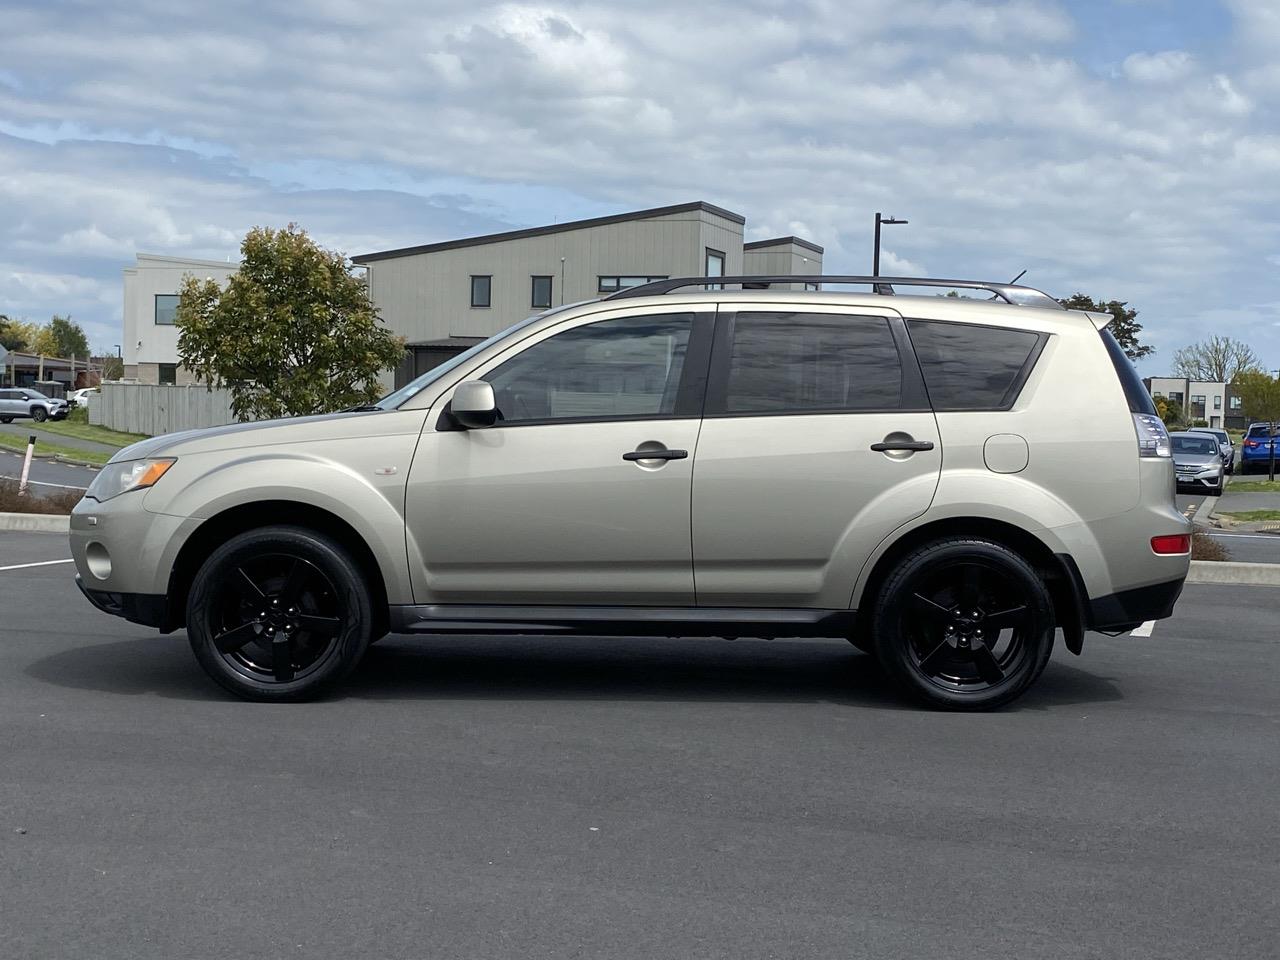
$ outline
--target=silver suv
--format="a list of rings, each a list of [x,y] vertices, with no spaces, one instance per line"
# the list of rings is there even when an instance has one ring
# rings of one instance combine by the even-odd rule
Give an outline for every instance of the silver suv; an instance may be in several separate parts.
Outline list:
[[[39,391],[29,388],[0,388],[0,423],[10,423],[15,419],[28,417],[37,422],[66,419],[70,408],[64,400],[48,397]]]
[[[364,411],[215,428],[148,439],[123,450],[103,469],[71,517],[71,539],[81,590],[99,609],[168,632],[185,626],[196,657],[215,681],[244,698],[273,701],[306,699],[333,687],[386,632],[844,638],[875,655],[903,688],[929,703],[955,709],[993,708],[1025,692],[1045,667],[1058,631],[1078,655],[1087,629],[1119,632],[1170,615],[1188,571],[1191,525],[1175,508],[1170,441],[1142,384],[1100,315],[1070,312],[1032,288],[949,280],[788,276],[665,280],[535,315],[425,374]],[[889,295],[910,285],[983,291],[982,299]],[[873,293],[831,292],[836,284],[872,285]]]

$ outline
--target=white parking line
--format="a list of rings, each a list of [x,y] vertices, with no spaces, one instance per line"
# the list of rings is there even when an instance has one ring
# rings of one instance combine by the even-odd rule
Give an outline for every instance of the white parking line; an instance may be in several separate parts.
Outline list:
[[[5,571],[67,563],[74,562],[69,558],[65,559],[20,564],[4,566],[0,566],[0,571]]]
[[[32,480],[28,480],[29,484],[67,489],[80,490],[87,490],[88,488],[83,486],[62,484]],[[20,481],[20,477],[14,477],[3,474],[0,474],[0,479]]]
[[[1212,538],[1229,539],[1259,539],[1270,540],[1280,542],[1280,535],[1272,534],[1248,534],[1226,533],[1207,531],[1206,535]]]
[[[1156,620],[1150,620],[1144,622],[1138,627],[1131,631],[1130,636],[1143,638],[1150,637],[1156,624]]]

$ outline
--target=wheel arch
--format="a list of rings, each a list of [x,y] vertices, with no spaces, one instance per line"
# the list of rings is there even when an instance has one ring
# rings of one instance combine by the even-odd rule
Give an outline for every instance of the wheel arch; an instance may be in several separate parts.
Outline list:
[[[203,521],[180,548],[171,570],[167,593],[169,630],[184,626],[187,597],[199,568],[215,549],[241,533],[268,526],[297,526],[326,535],[344,547],[356,562],[366,580],[375,617],[374,638],[388,631],[388,594],[383,572],[373,551],[360,533],[345,520],[323,507],[298,501],[272,499],[241,504],[227,508]]]
[[[851,601],[855,608],[869,605],[897,563],[910,552],[928,543],[943,539],[964,538],[987,540],[1003,545],[1026,559],[1044,579],[1052,600],[1056,625],[1064,631],[1065,644],[1075,655],[1081,652],[1085,627],[1084,605],[1086,594],[1078,568],[1070,554],[1057,552],[1040,537],[1012,523],[982,516],[955,516],[934,520],[908,529],[886,544],[861,579],[861,584]],[[867,623],[866,617],[859,617],[860,622]]]

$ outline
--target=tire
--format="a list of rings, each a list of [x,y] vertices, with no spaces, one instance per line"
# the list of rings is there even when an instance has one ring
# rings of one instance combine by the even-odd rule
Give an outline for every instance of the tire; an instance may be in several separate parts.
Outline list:
[[[38,423],[42,423],[48,419],[48,412],[44,407],[36,406],[31,409],[31,416],[34,421]]]
[[[884,583],[874,603],[872,629],[877,655],[886,670],[912,696],[934,707],[955,710],[988,710],[1004,705],[1021,695],[1042,674],[1052,650],[1055,631],[1052,600],[1041,578],[1025,559],[1002,545],[985,540],[956,538],[933,542],[914,551],[899,562]]]
[[[14,418],[9,416],[0,417],[0,424],[8,424],[12,422]]]
[[[358,567],[343,547],[320,533],[299,527],[273,526],[241,533],[213,551],[195,577],[187,602],[187,633],[197,660],[214,681],[244,699],[265,702],[305,701],[329,692],[355,668],[368,648],[374,619],[368,587]]]

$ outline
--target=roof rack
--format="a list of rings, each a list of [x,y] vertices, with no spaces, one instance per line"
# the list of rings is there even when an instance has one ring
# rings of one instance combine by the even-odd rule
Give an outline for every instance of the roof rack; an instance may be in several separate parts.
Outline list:
[[[693,286],[721,288],[725,285],[740,284],[745,289],[767,289],[774,283],[839,284],[870,285],[876,294],[895,295],[894,286],[916,286],[955,289],[972,289],[985,291],[1011,305],[1048,306],[1060,309],[1067,309],[1047,293],[1032,287],[1007,283],[966,280],[909,277],[825,275],[765,275],[674,278],[650,282],[625,289],[604,298],[608,300],[662,295],[678,289]]]

